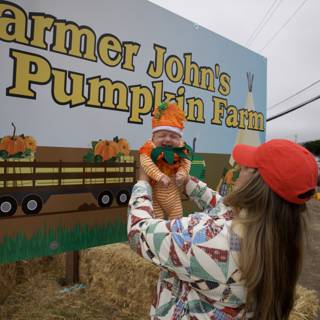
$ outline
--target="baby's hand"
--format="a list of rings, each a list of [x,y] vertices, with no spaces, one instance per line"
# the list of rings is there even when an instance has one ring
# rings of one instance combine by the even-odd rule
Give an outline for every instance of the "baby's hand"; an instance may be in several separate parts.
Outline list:
[[[167,175],[163,175],[159,181],[159,183],[165,187],[169,187],[167,186],[169,185],[171,181],[169,177]]]
[[[183,173],[179,172],[177,172],[175,176],[175,181],[177,186],[179,186],[179,187],[183,185],[186,179],[185,175]]]

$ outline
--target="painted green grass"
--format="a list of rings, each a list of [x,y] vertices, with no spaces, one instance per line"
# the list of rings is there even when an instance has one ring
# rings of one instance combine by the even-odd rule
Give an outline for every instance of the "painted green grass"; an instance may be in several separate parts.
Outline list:
[[[41,230],[35,234],[29,239],[22,233],[17,234],[15,237],[5,237],[0,245],[0,263],[7,263],[44,256],[49,256],[70,251],[74,251],[91,247],[119,242],[127,241],[127,235],[126,224],[118,221],[113,224],[109,224],[101,226],[97,226],[90,228],[86,225],[76,225],[73,229],[69,229],[61,227],[54,229],[52,228],[48,231]]]

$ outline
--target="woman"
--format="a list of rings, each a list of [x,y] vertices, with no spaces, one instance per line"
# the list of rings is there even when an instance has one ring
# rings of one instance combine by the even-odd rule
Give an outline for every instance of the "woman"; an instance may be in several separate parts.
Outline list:
[[[190,177],[186,183],[185,193],[203,210],[184,218],[168,221],[153,218],[152,199],[151,191],[147,176],[141,171],[139,181],[134,187],[129,206],[128,229],[128,238],[132,249],[161,268],[156,298],[151,308],[151,319],[223,319],[249,319],[270,320],[287,319],[293,304],[295,287],[301,267],[303,242],[305,202],[312,196],[316,187],[318,171],[313,155],[299,145],[288,140],[270,140],[257,148],[238,144],[233,151],[233,158],[242,167],[233,193],[223,198],[200,181]]]

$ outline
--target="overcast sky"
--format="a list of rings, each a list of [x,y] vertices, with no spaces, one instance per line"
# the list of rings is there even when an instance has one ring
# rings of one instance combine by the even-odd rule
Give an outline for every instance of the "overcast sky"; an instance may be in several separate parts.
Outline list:
[[[268,69],[267,106],[267,119],[279,113],[306,101],[320,94],[320,0],[195,0],[149,0],[152,2],[217,33],[266,57]],[[289,114],[267,122],[267,140],[274,138],[285,138],[302,142],[320,139],[320,99],[319,99]],[[296,96],[275,106],[273,106],[292,95]],[[301,90],[311,85],[310,88],[296,95]]]

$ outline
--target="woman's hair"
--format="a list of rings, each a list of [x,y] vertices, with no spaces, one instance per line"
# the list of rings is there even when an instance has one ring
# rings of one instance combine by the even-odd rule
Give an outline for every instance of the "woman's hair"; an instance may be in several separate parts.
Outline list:
[[[243,227],[243,235],[241,241],[241,248],[239,260],[239,268],[247,288],[247,299],[246,310],[254,310],[254,319],[265,320],[283,320],[288,318],[294,302],[295,287],[301,270],[304,244],[304,233],[306,226],[305,218],[302,213],[306,209],[304,205],[299,205],[287,202],[274,193],[265,183],[257,171],[247,183],[235,190],[224,199],[225,204],[239,210],[245,209],[246,215],[235,218],[234,223],[240,223]]]

